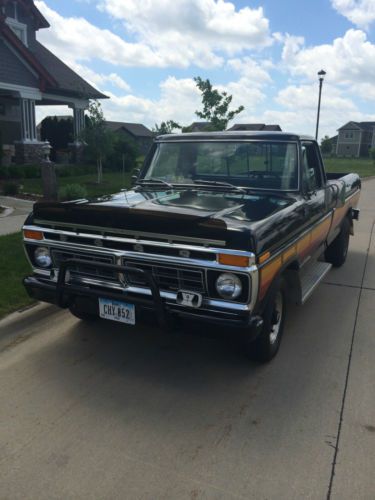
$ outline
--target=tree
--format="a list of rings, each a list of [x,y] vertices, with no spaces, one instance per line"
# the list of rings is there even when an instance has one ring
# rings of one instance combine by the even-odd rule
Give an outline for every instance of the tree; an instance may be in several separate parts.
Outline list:
[[[178,123],[173,120],[169,120],[165,122],[164,121],[160,123],[160,125],[156,124],[152,130],[154,132],[158,135],[169,134],[173,133],[173,130],[183,128]]]
[[[195,114],[200,118],[210,123],[210,130],[224,130],[227,128],[228,122],[245,109],[241,104],[237,109],[229,111],[229,110],[233,97],[226,92],[220,92],[216,89],[214,89],[209,79],[204,80],[200,77],[193,78],[194,79],[198,88],[201,92],[202,96],[203,111],[196,111]]]
[[[321,150],[322,154],[328,154],[332,152],[332,142],[330,138],[327,135],[323,137],[321,141]]]
[[[72,117],[67,117],[59,118],[55,116],[53,117],[46,117],[41,123],[41,140],[49,142],[52,148],[51,155],[51,160],[56,161],[56,152],[67,148],[69,144],[73,142],[73,121]]]
[[[112,152],[108,155],[107,159],[106,164],[109,168],[118,170],[121,166],[123,173],[131,170],[136,167],[136,161],[139,153],[137,144],[132,140],[127,137],[120,132],[115,134],[113,148]]]
[[[97,181],[99,185],[102,181],[103,175],[103,161],[112,153],[114,145],[114,134],[107,129],[102,109],[100,103],[97,101],[91,101],[89,105],[88,114],[88,118],[86,121],[86,126],[81,135],[81,139],[86,143],[85,153],[91,161],[95,161],[97,165],[98,180]]]

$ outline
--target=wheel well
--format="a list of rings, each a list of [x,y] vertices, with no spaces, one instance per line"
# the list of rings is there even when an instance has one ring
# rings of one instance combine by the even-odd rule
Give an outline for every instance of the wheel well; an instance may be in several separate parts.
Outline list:
[[[292,262],[288,263],[287,267],[282,271],[281,275],[284,279],[286,283],[288,291],[288,298],[290,301],[295,303],[298,302],[301,291],[301,286],[300,281],[299,270],[300,268],[298,260],[293,260]]]

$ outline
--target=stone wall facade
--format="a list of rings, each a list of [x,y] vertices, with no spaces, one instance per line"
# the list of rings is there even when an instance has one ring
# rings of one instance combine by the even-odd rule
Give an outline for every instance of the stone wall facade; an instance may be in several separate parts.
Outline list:
[[[15,162],[18,164],[40,164],[45,158],[46,153],[45,152],[46,143],[42,142],[34,142],[30,143],[20,142],[15,142]]]

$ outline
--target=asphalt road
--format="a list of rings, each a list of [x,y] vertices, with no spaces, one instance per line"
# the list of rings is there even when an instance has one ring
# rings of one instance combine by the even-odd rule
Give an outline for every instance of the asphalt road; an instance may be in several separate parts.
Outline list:
[[[8,318],[0,322],[0,499],[232,499],[375,499],[375,237],[371,238],[375,214],[375,180],[365,182],[361,203],[361,220],[356,229],[347,263],[342,269],[331,271],[307,304],[289,311],[285,335],[279,355],[271,364],[260,366],[248,362],[229,332],[219,334],[202,326],[188,325],[179,334],[167,335],[151,325],[128,328],[101,321],[90,326],[51,306],[40,306]]]

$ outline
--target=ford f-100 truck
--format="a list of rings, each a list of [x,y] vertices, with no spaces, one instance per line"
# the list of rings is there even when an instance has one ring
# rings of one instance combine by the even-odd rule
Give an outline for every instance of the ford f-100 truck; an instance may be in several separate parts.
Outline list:
[[[152,311],[163,326],[174,317],[188,318],[225,325],[229,333],[235,328],[242,328],[245,348],[260,361],[269,361],[277,352],[281,341],[288,302],[303,304],[332,266],[339,267],[345,262],[354,220],[359,217],[358,203],[361,185],[358,175],[326,174],[317,142],[310,137],[280,132],[208,132],[202,133],[162,135],[156,139],[141,169],[135,177],[132,189],[94,199],[82,199],[71,202],[37,202],[23,227],[25,250],[32,266],[32,275],[24,278],[24,284],[31,297],[69,309],[76,316],[85,320],[104,318],[133,325]]]

